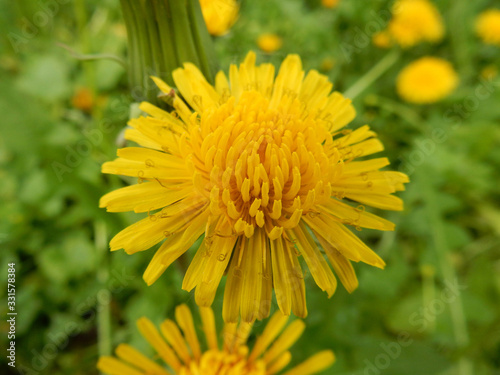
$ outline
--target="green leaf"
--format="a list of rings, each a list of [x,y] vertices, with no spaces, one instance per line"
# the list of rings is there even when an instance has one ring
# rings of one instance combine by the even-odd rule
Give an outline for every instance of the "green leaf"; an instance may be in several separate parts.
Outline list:
[[[33,58],[26,64],[24,72],[20,77],[17,83],[18,88],[28,94],[47,101],[62,99],[66,97],[70,94],[69,65],[63,59],[54,55],[46,55]]]
[[[25,203],[32,204],[40,201],[48,194],[49,188],[49,183],[45,172],[40,170],[34,171],[30,174],[28,174],[26,180],[22,186],[19,195],[19,199]]]

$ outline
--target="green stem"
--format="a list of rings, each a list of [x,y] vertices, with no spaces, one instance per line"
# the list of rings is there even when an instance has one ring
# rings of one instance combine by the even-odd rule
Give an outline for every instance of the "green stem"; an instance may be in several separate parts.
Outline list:
[[[71,55],[74,58],[81,61],[109,60],[120,64],[123,68],[127,69],[127,65],[125,61],[118,56],[111,54],[83,54],[76,51],[70,47],[62,43],[56,43],[61,47],[68,51]]]
[[[147,23],[153,20],[148,20],[139,1],[135,0],[128,0],[132,10],[135,29],[127,31],[130,33],[136,34],[138,44],[135,49],[138,55],[133,58],[138,62],[138,66],[132,66],[129,68],[138,70],[139,86],[132,88],[135,90],[139,88],[142,90],[141,99],[148,99],[151,101],[152,98],[148,95],[151,91],[152,83],[150,82],[149,75],[154,74],[155,69],[149,35],[147,27]]]
[[[187,62],[191,62],[200,68],[200,63],[193,34],[191,31],[191,26],[188,13],[187,4],[187,0],[178,0],[168,2],[172,13],[172,22],[174,33],[175,47],[178,58],[182,63]]]
[[[435,275],[435,271],[433,266],[428,264],[421,265],[422,289],[422,297],[424,306],[429,306],[435,298],[436,294]],[[436,318],[432,317],[429,322],[429,332],[434,332],[436,324]]]
[[[160,72],[164,64],[162,50],[160,42],[159,32],[157,23],[150,21],[148,22],[146,21],[147,31],[147,36],[150,40],[150,44],[152,60],[152,67],[154,72]],[[155,19],[155,13],[154,2],[149,1],[141,3],[142,11],[146,18],[146,20],[153,20]]]
[[[353,85],[348,89],[344,92],[344,96],[353,99],[365,90],[374,82],[388,70],[398,59],[400,54],[398,49],[394,49],[390,52],[364,75]]]
[[[468,2],[461,0],[452,0],[450,6],[450,23],[452,32],[449,32],[450,36],[456,63],[457,63],[461,78],[468,77],[471,72],[471,63],[468,39],[468,32],[469,32],[466,21],[464,25],[464,20],[467,20],[467,10]]]
[[[142,98],[135,98],[139,100],[146,99],[151,102],[161,105],[157,98],[158,91],[150,78],[153,75],[161,78],[171,85],[173,85],[171,74],[173,70],[179,67],[184,63],[189,62],[197,66],[209,82],[213,83],[215,71],[215,52],[201,12],[201,8],[198,0],[121,0],[121,6],[127,29],[129,48],[129,75],[131,88],[135,93],[138,89],[142,90]]]
[[[98,221],[94,226],[95,246],[99,264],[97,272],[97,279],[101,288],[100,291],[106,291],[108,297],[103,301],[98,301],[99,305],[97,311],[98,350],[100,356],[107,356],[111,354],[111,319],[110,302],[111,296],[110,292],[107,288],[107,283],[109,279],[107,236],[106,224],[102,221]]]
[[[81,50],[83,54],[88,54],[91,50],[91,46],[90,37],[88,31],[88,19],[85,0],[76,0],[74,3],[74,9],[76,17],[78,29],[78,34],[80,39],[81,45]],[[93,64],[84,64],[84,68],[87,84],[94,95],[95,93],[95,72]]]
[[[129,60],[128,69],[129,83],[131,88],[133,88],[140,85],[140,73],[142,70],[135,67],[140,66],[140,57],[138,36],[137,33],[130,32],[130,30],[135,30],[136,28],[135,21],[132,9],[129,0],[120,0],[123,17],[125,21],[126,28],[128,31],[127,35],[129,51],[128,50]]]
[[[152,3],[154,8],[159,37],[158,41],[160,46],[164,64],[159,71],[159,76],[170,85],[174,84],[170,73],[175,69],[180,66],[180,62],[179,62],[172,42],[174,33],[173,34],[172,23],[170,20],[172,16],[167,3],[162,0],[154,0]]]
[[[421,172],[418,176],[418,182],[421,186],[421,190],[426,200],[426,207],[429,224],[431,228],[431,236],[436,253],[443,278],[451,282],[458,282],[457,274],[450,260],[451,250],[448,245],[443,224],[438,208],[438,201],[432,186],[429,182],[425,171],[430,167],[421,166]],[[463,308],[462,298],[459,289],[455,298],[450,303],[450,311],[454,335],[457,346],[461,349],[465,348],[469,343],[469,338],[465,314]],[[466,357],[461,357],[458,364],[458,375],[473,375],[471,362]]]
[[[199,0],[188,0],[189,14],[192,27],[194,31],[194,39],[197,50],[202,52],[199,55],[201,67],[205,73],[207,79],[210,83],[214,83],[214,78],[217,68],[215,52],[213,45],[212,38],[209,34],[203,16]]]

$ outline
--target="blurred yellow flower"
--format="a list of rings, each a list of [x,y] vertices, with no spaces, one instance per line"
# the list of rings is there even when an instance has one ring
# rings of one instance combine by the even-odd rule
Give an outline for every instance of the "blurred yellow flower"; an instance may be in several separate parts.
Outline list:
[[[267,53],[271,53],[276,51],[280,49],[281,48],[283,43],[282,38],[275,34],[271,33],[264,33],[259,36],[257,40],[257,44],[259,48],[263,51]]]
[[[118,358],[110,356],[104,356],[99,359],[97,366],[99,370],[108,375],[217,375],[221,374],[234,375],[272,375],[280,373],[287,375],[310,375],[318,373],[331,366],[335,360],[333,352],[329,350],[321,351],[295,367],[283,373],[282,371],[289,363],[292,357],[289,349],[299,338],[305,327],[303,321],[295,320],[285,328],[288,318],[279,312],[275,313],[269,321],[262,334],[256,340],[251,350],[247,342],[252,329],[252,323],[235,323],[225,324],[222,334],[223,344],[219,344],[213,311],[209,308],[200,308],[201,321],[206,344],[200,343],[191,311],[186,305],[179,305],[175,312],[177,322],[167,319],[160,326],[159,331],[149,319],[144,317],[138,320],[137,325],[142,335],[157,352],[155,358],[161,359],[167,366],[161,365],[156,361],[149,358],[128,344],[120,344],[115,351]]]
[[[336,62],[334,58],[329,57],[325,57],[321,62],[320,66],[320,70],[323,72],[327,72],[333,69],[335,65]]]
[[[490,9],[485,11],[479,15],[476,21],[476,31],[479,36],[483,41],[485,43],[500,46],[500,9]]]
[[[388,25],[388,30],[392,38],[400,45],[405,48],[413,46],[423,41],[433,42],[437,42],[442,39],[444,32],[444,26],[440,15],[436,7],[429,0],[397,0],[392,9],[393,16]]]
[[[420,268],[421,274],[426,278],[431,278],[435,276],[436,272],[436,268],[434,265],[430,264],[422,264]]]
[[[393,44],[391,37],[388,31],[382,31],[373,35],[372,40],[375,46],[379,47],[380,48],[388,48],[392,46]]]
[[[323,6],[327,8],[333,8],[337,7],[340,1],[341,0],[321,0]]]
[[[494,79],[498,74],[498,67],[492,64],[485,67],[481,70],[481,77],[485,79],[490,80]]]
[[[238,17],[239,7],[236,0],[200,0],[200,3],[202,11],[209,33],[215,36],[225,35],[233,25]]]
[[[397,77],[397,93],[405,100],[412,103],[423,104],[434,103],[448,96],[456,87],[458,83],[458,77],[451,64],[447,61],[439,58],[431,57],[423,57],[413,62],[404,68]]]
[[[331,267],[350,293],[359,285],[351,261],[362,262],[381,268],[385,266],[384,261],[347,228],[393,230],[395,224],[367,212],[364,205],[391,210],[402,210],[402,201],[391,194],[403,189],[408,179],[403,173],[378,170],[390,164],[387,158],[356,160],[383,150],[383,145],[367,125],[354,130],[344,128],[356,115],[350,100],[334,91],[327,77],[313,70],[305,74],[299,55],[289,55],[282,63],[276,78],[273,64],[256,65],[256,55],[251,51],[239,67],[231,65],[228,77],[222,72],[217,73],[215,87],[211,86],[196,67],[189,63],[173,72],[173,78],[180,95],[158,78],[154,80],[162,92],[173,97],[174,112],[169,113],[144,101],[139,107],[149,116],[131,120],[125,136],[143,147],[130,147],[118,150],[119,158],[102,166],[102,172],[137,177],[140,183],[111,192],[101,198],[100,205],[112,212],[134,211],[148,213],[147,217],[123,230],[110,241],[111,251],[123,249],[130,254],[146,250],[163,241],[143,276],[150,285],[200,237],[204,240],[198,245],[183,282],[183,289],[190,291],[196,288],[195,299],[199,306],[211,306],[223,275],[227,274],[223,313],[225,322],[236,322],[239,315],[247,322],[268,317],[274,289],[281,312],[306,317],[305,285],[299,256],[304,260],[318,286],[330,296],[336,291],[337,283]]]

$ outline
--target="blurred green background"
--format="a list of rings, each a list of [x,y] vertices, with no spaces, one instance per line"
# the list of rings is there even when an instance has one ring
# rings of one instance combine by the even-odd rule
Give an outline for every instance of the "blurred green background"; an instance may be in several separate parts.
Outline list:
[[[341,286],[330,301],[307,276],[308,328],[292,350],[295,364],[321,349],[332,348],[338,360],[325,374],[427,374],[500,374],[500,177],[500,78],[484,78],[484,68],[492,72],[500,66],[500,48],[483,45],[473,33],[475,16],[488,7],[500,5],[498,1],[436,0],[448,30],[443,41],[435,45],[423,44],[402,52],[394,65],[353,101],[358,114],[351,128],[368,123],[379,133],[394,168],[410,174],[411,182],[401,196],[405,202],[405,212],[380,213],[397,224],[396,232],[360,231],[360,235],[388,262],[385,271],[355,264],[361,286],[350,296]],[[137,217],[132,215],[107,213],[98,207],[99,196],[124,184],[117,178],[100,174],[100,164],[114,157],[134,99],[128,93],[126,71],[118,62],[108,60],[84,61],[67,50],[62,44],[81,54],[109,54],[126,58],[126,36],[118,1],[74,0],[0,1],[0,257],[2,286],[7,284],[7,263],[16,262],[17,312],[17,369],[6,373],[39,374],[94,374],[98,353],[125,341],[147,352],[148,348],[135,327],[135,320],[144,314],[156,322],[173,315],[175,305],[185,302],[194,307],[192,295],[180,290],[182,277],[176,264],[150,288],[140,278],[152,252],[128,256],[122,252],[108,253],[108,240]],[[240,61],[250,49],[257,50],[256,37],[267,31],[283,36],[283,48],[271,55],[259,53],[259,60],[279,63],[287,53],[300,53],[306,69],[318,69],[329,76],[337,90],[345,91],[390,52],[373,47],[369,24],[390,9],[392,1],[343,0],[337,9],[324,9],[315,1],[254,0],[243,3],[239,20],[228,35],[215,40],[220,66],[227,71],[228,63]],[[400,69],[413,60],[429,54],[450,60],[460,74],[460,85],[450,97],[435,105],[417,106],[403,103],[395,93],[395,79]],[[0,334],[3,349],[7,342],[6,287],[2,287]],[[1,353],[0,365],[7,369],[5,352]],[[214,305],[220,312],[222,292]],[[257,322],[256,333],[263,327]]]

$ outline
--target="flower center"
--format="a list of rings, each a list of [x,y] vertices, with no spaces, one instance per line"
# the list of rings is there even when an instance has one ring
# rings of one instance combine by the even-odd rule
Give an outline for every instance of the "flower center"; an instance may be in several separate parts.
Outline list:
[[[217,375],[221,374],[242,375],[265,375],[266,371],[264,362],[261,359],[251,363],[247,361],[246,355],[243,353],[230,354],[230,353],[213,350],[211,350],[202,354],[200,361],[193,361],[183,367],[178,371],[178,375]]]
[[[195,169],[195,184],[199,192],[210,198],[210,207],[213,215],[225,214],[233,226],[233,232],[251,237],[256,227],[264,228],[272,240],[280,237],[284,229],[295,227],[303,214],[308,213],[315,204],[330,197],[331,189],[330,183],[335,173],[339,159],[332,160],[332,155],[327,156],[327,150],[332,144],[331,137],[318,114],[308,112],[302,102],[293,95],[286,95],[279,103],[273,103],[258,91],[244,91],[238,100],[232,96],[220,107],[207,110],[201,114],[200,125],[190,130],[190,141],[193,152],[192,159]]]

